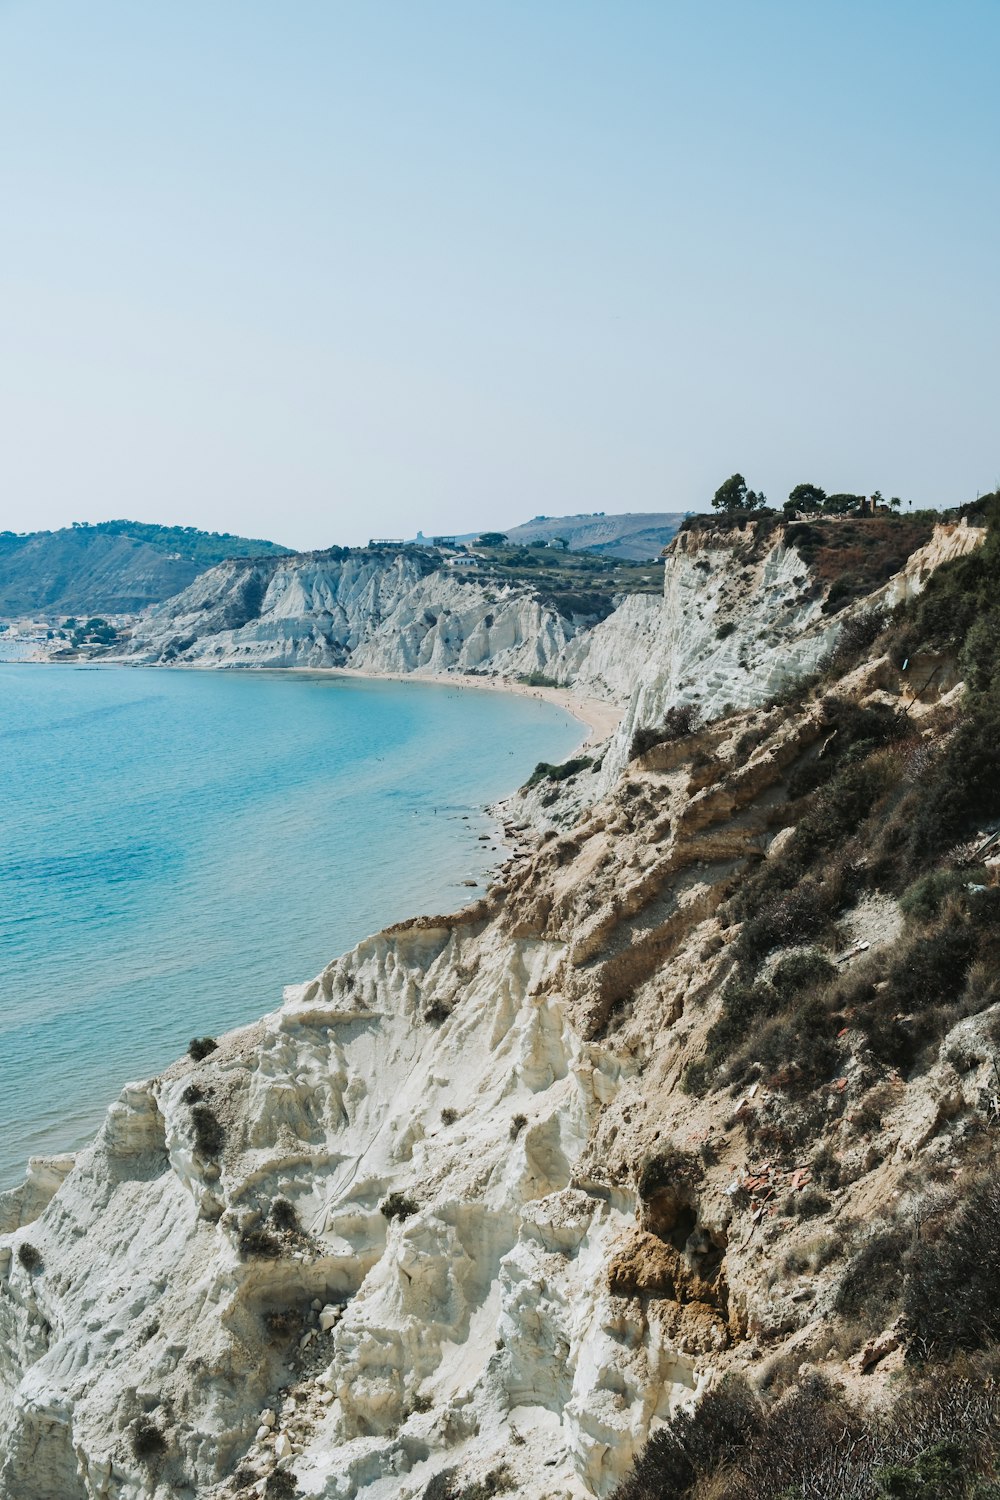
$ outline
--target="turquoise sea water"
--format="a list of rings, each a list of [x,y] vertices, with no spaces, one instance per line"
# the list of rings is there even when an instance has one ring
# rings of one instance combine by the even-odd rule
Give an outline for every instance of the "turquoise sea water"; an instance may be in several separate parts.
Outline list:
[[[492,829],[482,806],[519,785],[538,759],[560,760],[580,742],[581,727],[562,710],[533,698],[426,683],[394,683],[292,674],[180,672],[0,663],[0,1188],[19,1180],[27,1155],[75,1148],[90,1136],[124,1081],[152,1074],[179,1054],[193,1035],[215,1034],[253,1019],[279,1004],[282,984],[304,980],[361,937],[408,914],[453,909],[476,895],[461,881],[480,877],[499,857],[478,836]]]

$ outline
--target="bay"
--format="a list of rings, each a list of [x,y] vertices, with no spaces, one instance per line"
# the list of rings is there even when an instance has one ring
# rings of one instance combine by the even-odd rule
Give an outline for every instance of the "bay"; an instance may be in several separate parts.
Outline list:
[[[153,1074],[184,1050],[189,1039],[249,1022],[279,1004],[282,985],[309,978],[334,956],[388,923],[413,914],[455,909],[485,888],[487,869],[501,857],[479,835],[493,830],[483,807],[521,783],[539,759],[560,761],[580,742],[581,726],[560,708],[535,698],[424,682],[392,682],[298,673],[219,673],[0,663],[0,1188],[19,1181],[28,1155],[74,1149],[90,1138],[124,1081]]]

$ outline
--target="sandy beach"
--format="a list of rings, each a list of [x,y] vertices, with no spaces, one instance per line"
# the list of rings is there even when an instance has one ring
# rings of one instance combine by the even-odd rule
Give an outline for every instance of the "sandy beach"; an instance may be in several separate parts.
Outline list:
[[[286,672],[324,677],[332,676],[402,682],[420,681],[464,690],[504,692],[545,700],[562,708],[587,729],[580,748],[600,744],[615,732],[624,714],[624,707],[608,700],[580,695],[570,688],[532,686],[509,677],[451,673],[414,672],[408,673],[389,673],[366,669],[331,667],[284,667],[259,665],[237,669],[248,672]],[[231,664],[189,663],[177,664],[156,663],[157,670],[183,670],[206,671],[232,670]],[[137,666],[125,657],[98,658],[98,664],[110,666]],[[54,657],[41,649],[31,660],[38,662],[52,662]],[[77,663],[91,661],[86,656],[69,659]]]
[[[609,701],[580,695],[569,688],[531,686],[513,679],[465,674],[415,672],[411,673],[385,673],[372,670],[329,667],[296,669],[318,674],[403,682],[420,681],[478,691],[499,691],[546,700],[562,708],[585,726],[586,732],[581,748],[601,743],[615,731],[624,713],[624,708]]]

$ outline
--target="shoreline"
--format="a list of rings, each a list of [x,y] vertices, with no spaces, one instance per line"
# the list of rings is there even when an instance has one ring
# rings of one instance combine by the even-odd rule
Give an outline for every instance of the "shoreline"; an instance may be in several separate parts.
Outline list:
[[[120,657],[109,659],[82,657],[61,661],[49,656],[41,655],[31,658],[0,659],[0,664],[25,665],[105,666],[175,671],[238,671],[242,673],[288,673],[301,676],[336,677],[403,683],[416,682],[467,689],[509,693],[549,702],[563,709],[584,726],[586,732],[579,748],[589,748],[604,741],[614,733],[624,716],[625,708],[609,700],[579,695],[570,687],[533,686],[505,676],[483,676],[468,673],[384,672],[369,668],[286,666],[182,663],[172,664],[130,662]]]
[[[608,738],[617,728],[625,712],[624,708],[607,700],[576,695],[572,688],[550,687],[537,687],[505,677],[485,677],[464,673],[389,673],[363,668],[322,667],[318,668],[262,668],[250,670],[290,670],[307,674],[330,675],[374,681],[421,682],[437,685],[449,685],[464,689],[505,692],[546,701],[562,708],[584,726],[586,733],[580,748],[590,747]]]

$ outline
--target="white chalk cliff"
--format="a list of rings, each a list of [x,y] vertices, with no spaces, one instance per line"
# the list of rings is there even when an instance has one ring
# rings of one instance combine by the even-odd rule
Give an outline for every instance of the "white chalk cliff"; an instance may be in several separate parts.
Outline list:
[[[788,821],[779,792],[787,767],[822,735],[818,712],[755,708],[818,663],[837,631],[801,560],[779,534],[751,557],[738,533],[678,540],[668,560],[665,601],[632,598],[586,633],[526,597],[493,600],[405,560],[305,564],[294,559],[213,570],[150,620],[136,646],[149,660],[191,635],[184,660],[436,670],[487,663],[496,672],[540,669],[630,704],[625,722],[574,826],[510,862],[485,900],[453,916],[416,919],[368,939],[197,1063],[186,1057],[158,1078],[126,1085],[95,1143],[76,1157],[33,1163],[25,1186],[0,1199],[0,1493],[8,1500],[167,1500],[298,1494],[336,1500],[420,1500],[439,1474],[543,1500],[608,1497],[655,1426],[723,1369],[755,1359],[754,1331],[775,1318],[793,1334],[810,1311],[774,1284],[730,1192],[735,1163],[724,1155],[698,1184],[643,1190],[642,1163],[663,1146],[709,1140],[716,1123],[677,1084],[707,1025],[727,961],[715,913],[730,880],[764,856]],[[619,776],[633,732],[687,700],[709,721],[694,738],[653,748]],[[948,550],[977,544],[971,533],[959,543],[944,535],[889,588],[906,593]],[[936,1110],[933,1079],[909,1130],[916,1141]],[[949,1087],[974,1090],[974,1074]]]

